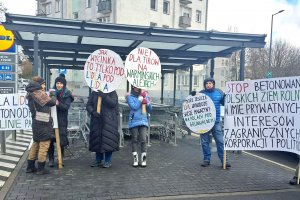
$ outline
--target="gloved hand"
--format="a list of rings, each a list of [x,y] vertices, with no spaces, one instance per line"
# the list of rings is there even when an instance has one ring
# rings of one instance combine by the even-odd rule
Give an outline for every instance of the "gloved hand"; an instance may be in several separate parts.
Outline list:
[[[144,98],[142,97],[144,96],[140,96],[139,95],[138,100],[142,102]]]
[[[49,89],[49,95],[50,97],[55,96],[56,96],[56,92],[55,89]]]
[[[103,93],[102,91],[97,91],[99,92],[99,96],[103,98],[105,98],[107,95],[107,93]]]
[[[141,94],[141,95],[144,99],[148,94],[147,91],[143,90]]]
[[[145,98],[142,100],[142,104],[148,104],[149,103],[147,99]]]
[[[96,111],[93,111],[92,115],[97,118],[100,118],[100,114]]]
[[[196,91],[191,91],[190,95],[195,96],[196,95]]]

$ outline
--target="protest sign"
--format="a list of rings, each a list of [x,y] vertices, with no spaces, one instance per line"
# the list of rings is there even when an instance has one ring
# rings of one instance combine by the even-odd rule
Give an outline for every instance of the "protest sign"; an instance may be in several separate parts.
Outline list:
[[[28,102],[26,98],[26,93],[20,93],[18,94],[0,94],[0,129],[3,130],[22,130],[31,129],[32,125],[31,113],[28,106],[27,107]]]
[[[145,89],[153,87],[157,83],[161,76],[161,64],[159,59],[155,52],[150,49],[142,47],[140,47],[131,51],[127,57],[125,63],[125,75],[130,84],[136,87],[141,89]]]
[[[123,62],[120,56],[116,53],[110,50],[106,49],[98,49],[91,54],[86,61],[84,68],[84,74],[85,80],[87,84],[92,90],[97,91],[101,91],[104,93],[109,93],[117,89],[120,84],[124,78],[124,67]]]
[[[192,131],[196,133],[202,134],[207,132],[211,130],[215,123],[216,117],[216,110],[213,102],[210,97],[202,93],[199,93],[194,96],[189,95],[185,100],[182,107],[184,120],[188,128]]]
[[[255,80],[246,81],[230,82],[226,83],[225,113],[224,128],[224,147],[228,150],[272,150],[293,152],[299,155],[300,151],[300,77],[287,77],[285,78],[279,78]]]

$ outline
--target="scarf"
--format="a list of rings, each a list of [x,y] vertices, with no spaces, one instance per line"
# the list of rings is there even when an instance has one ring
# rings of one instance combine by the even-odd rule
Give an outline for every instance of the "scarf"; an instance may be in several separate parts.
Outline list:
[[[48,103],[51,99],[44,91],[40,90],[35,90],[37,91],[33,91],[31,94],[32,97],[35,101],[36,102],[41,106],[43,107],[46,103]]]

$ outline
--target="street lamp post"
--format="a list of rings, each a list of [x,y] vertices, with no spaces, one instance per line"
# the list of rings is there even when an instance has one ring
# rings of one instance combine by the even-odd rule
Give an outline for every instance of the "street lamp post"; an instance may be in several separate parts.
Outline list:
[[[272,44],[272,39],[273,25],[273,16],[277,15],[278,14],[283,12],[285,10],[281,10],[279,11],[274,14],[272,14],[271,21],[271,27],[270,40],[269,55],[269,70],[271,70],[271,58]]]

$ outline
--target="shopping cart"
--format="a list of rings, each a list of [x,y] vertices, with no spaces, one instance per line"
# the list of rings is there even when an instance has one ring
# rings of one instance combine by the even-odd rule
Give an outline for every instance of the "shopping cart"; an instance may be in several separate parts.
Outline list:
[[[76,107],[69,109],[68,118],[68,129],[67,134],[69,141],[73,144],[75,139],[83,139],[85,143],[86,148],[87,146],[87,141],[88,127],[86,122],[87,116],[86,110],[82,108]]]

